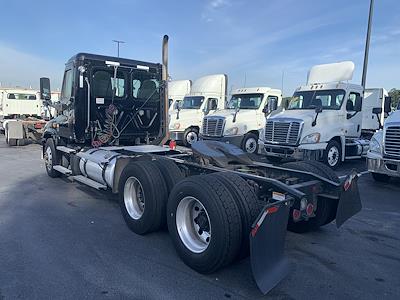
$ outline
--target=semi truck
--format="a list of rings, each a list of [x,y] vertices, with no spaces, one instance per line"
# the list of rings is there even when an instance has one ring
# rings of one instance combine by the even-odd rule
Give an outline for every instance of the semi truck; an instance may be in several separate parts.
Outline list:
[[[345,160],[365,157],[369,147],[369,140],[375,130],[379,128],[380,115],[372,112],[374,107],[384,108],[383,112],[387,114],[390,110],[390,98],[386,97],[387,93],[384,89],[370,89],[366,90],[360,85],[348,83],[352,78],[354,70],[354,63],[350,61],[313,66],[308,75],[307,85],[297,88],[287,107],[284,111],[273,116],[267,120],[264,135],[260,142],[260,152],[265,155],[273,162],[279,162],[284,158],[289,158],[297,160],[321,160],[332,168],[336,168]]]
[[[4,131],[6,142],[11,146],[22,145],[27,142],[28,139],[36,140],[40,140],[41,135],[40,131],[44,126],[45,122],[42,118],[43,114],[43,103],[36,90],[17,88],[4,88],[0,90],[0,129]]]
[[[215,74],[202,77],[194,81],[189,95],[186,95],[180,105],[176,107],[176,111],[171,116],[169,127],[171,139],[183,143],[184,146],[190,146],[199,139],[199,134],[204,116],[212,113],[219,109],[225,108],[227,85],[227,76],[224,74]]]
[[[289,270],[289,264],[284,255],[284,244],[287,229],[300,233],[316,229],[335,220],[338,227],[362,208],[357,186],[358,175],[355,171],[340,179],[323,164],[300,162],[278,167],[268,164],[252,161],[247,154],[235,146],[216,141],[201,141],[193,143],[191,151],[183,152],[164,145],[170,138],[168,133],[167,36],[163,40],[162,64],[84,53],[77,54],[66,63],[60,101],[57,116],[47,123],[42,137],[43,157],[47,174],[52,178],[67,176],[71,181],[99,190],[108,190],[118,195],[121,213],[127,225],[134,233],[142,235],[158,230],[166,225],[177,253],[188,266],[201,273],[212,273],[232,263],[249,255],[254,278],[261,291],[266,293],[285,277]],[[43,91],[49,89],[42,84]]]
[[[206,140],[216,140],[232,144],[238,146],[246,152],[254,154],[258,152],[258,140],[262,133],[265,127],[266,118],[279,112],[278,108],[281,108],[282,96],[281,90],[267,87],[254,87],[252,88],[241,88],[233,91],[231,98],[227,105],[226,109],[222,110],[218,110],[205,116],[203,120],[200,132],[200,138]]]
[[[181,102],[186,95],[190,93],[192,84],[191,80],[175,80],[173,81],[169,81],[168,83],[168,87],[169,109],[169,113],[172,114],[175,110],[176,112],[177,107]]]
[[[381,182],[388,182],[393,177],[400,177],[400,103],[399,103],[396,111],[390,114],[384,123],[383,128],[376,132],[371,139],[369,150],[367,154],[367,162],[368,170],[376,181]],[[382,108],[375,108],[376,115],[382,113]]]

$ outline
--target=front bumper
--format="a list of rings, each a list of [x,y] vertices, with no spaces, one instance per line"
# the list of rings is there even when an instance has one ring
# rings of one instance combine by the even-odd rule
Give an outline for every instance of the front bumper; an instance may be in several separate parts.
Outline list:
[[[307,159],[314,160],[318,160],[322,159],[324,151],[327,147],[327,143],[309,144],[305,144],[297,146],[288,146],[272,144],[264,143],[259,143],[259,153],[268,156],[283,158],[288,158],[298,160],[303,160]]]
[[[377,153],[374,153],[369,151],[367,155],[367,161],[368,171],[374,173],[384,174],[390,176],[396,177],[400,177],[400,160],[385,158],[381,155]]]
[[[171,140],[180,141],[184,140],[184,131],[170,131],[170,138]]]
[[[232,144],[238,147],[241,147],[243,139],[244,139],[244,135],[231,136],[213,137],[200,135],[200,139],[203,140],[209,140],[218,141],[230,144]]]

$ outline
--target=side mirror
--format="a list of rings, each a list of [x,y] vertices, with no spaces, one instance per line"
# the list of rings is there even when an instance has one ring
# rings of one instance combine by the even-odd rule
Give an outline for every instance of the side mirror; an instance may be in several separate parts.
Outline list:
[[[50,79],[45,77],[41,77],[43,78],[40,78],[40,93],[41,99],[46,100],[51,100],[51,94],[50,83]]]
[[[356,97],[355,102],[354,109],[356,112],[360,112],[362,109],[362,98],[360,97]]]
[[[388,97],[385,97],[384,102],[384,112],[387,113],[391,112],[391,107],[392,99],[389,95]]]
[[[381,114],[382,112],[382,108],[380,107],[376,107],[372,109],[372,113],[375,114]]]
[[[269,112],[268,109],[268,105],[265,105],[262,111],[265,115],[266,114]]]
[[[276,98],[270,98],[267,105],[268,107],[268,111],[271,112],[277,109],[278,103],[278,99]]]
[[[315,108],[315,112],[318,114],[321,113],[323,109],[322,110],[322,106],[318,106]]]

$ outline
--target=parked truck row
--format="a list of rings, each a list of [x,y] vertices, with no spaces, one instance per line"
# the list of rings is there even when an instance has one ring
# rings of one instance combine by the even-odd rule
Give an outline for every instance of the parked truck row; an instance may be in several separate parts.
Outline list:
[[[66,176],[71,180],[99,190],[109,190],[118,195],[122,215],[128,227],[136,234],[144,234],[161,229],[166,223],[176,252],[188,266],[201,273],[211,273],[249,255],[254,278],[261,291],[266,293],[288,273],[288,262],[283,254],[286,229],[299,233],[314,230],[335,220],[338,227],[362,208],[357,186],[358,173],[352,172],[341,180],[326,166],[317,162],[294,162],[279,166],[254,161],[240,148],[220,141],[208,140],[193,143],[191,151],[179,151],[164,145],[168,139],[169,99],[168,94],[167,46],[168,38],[163,39],[163,64],[83,53],[73,56],[66,64],[60,101],[56,117],[47,122],[42,138],[43,156],[47,172],[50,177]],[[237,91],[225,115],[234,126],[244,126],[240,114],[254,109],[254,115],[266,113],[264,94],[275,98],[272,107],[279,104],[279,91],[260,88]],[[220,93],[224,90],[224,76],[220,76],[221,82],[215,88],[219,93],[199,93],[195,81],[189,95],[183,98],[181,114],[185,109],[193,109],[193,115],[215,110],[224,100]],[[176,134],[185,132],[190,123],[171,116],[172,124],[183,121],[180,125],[174,125]],[[41,90],[44,99],[48,98],[49,80],[42,80]],[[246,131],[238,127],[237,133]],[[201,121],[208,117],[198,116]]]

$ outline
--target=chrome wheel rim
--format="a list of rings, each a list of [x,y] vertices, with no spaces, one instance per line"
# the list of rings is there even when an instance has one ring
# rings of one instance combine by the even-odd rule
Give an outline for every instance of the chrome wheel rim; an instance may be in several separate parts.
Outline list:
[[[139,180],[135,177],[130,177],[125,181],[124,192],[124,199],[125,207],[130,217],[136,220],[140,219],[144,213],[145,205],[145,197],[143,192],[143,188]]]
[[[245,148],[246,152],[250,153],[254,153],[256,150],[257,146],[257,142],[254,138],[250,138],[246,140],[245,144]]]
[[[196,132],[192,131],[188,133],[186,137],[186,140],[188,144],[192,144],[198,140],[198,136]]]
[[[327,157],[328,161],[328,163],[330,166],[334,166],[338,163],[340,154],[339,151],[339,149],[335,146],[334,146],[329,149]]]
[[[47,169],[50,170],[52,169],[52,152],[50,147],[47,147],[45,152],[44,154],[44,158],[45,164]]]
[[[211,222],[207,211],[199,200],[191,196],[187,196],[181,200],[177,208],[176,215],[176,223],[177,229],[180,239],[189,250],[194,253],[201,253],[206,250],[211,240]]]

